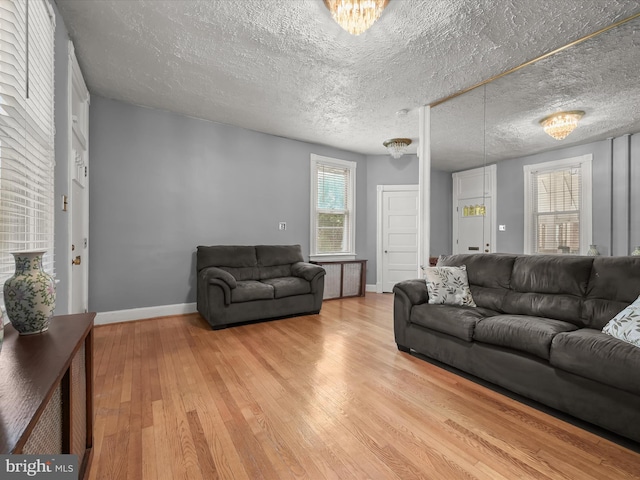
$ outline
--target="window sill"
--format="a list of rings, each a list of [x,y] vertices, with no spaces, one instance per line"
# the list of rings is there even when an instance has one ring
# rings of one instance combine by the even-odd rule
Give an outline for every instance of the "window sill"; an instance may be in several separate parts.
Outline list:
[[[353,260],[357,259],[355,254],[325,254],[323,255],[310,255],[310,261],[334,261]]]

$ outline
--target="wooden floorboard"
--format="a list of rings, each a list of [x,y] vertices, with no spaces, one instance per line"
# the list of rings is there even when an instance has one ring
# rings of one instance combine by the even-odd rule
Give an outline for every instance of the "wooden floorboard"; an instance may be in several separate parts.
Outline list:
[[[477,479],[481,480],[540,479],[596,480],[640,478],[639,453],[421,359],[398,351],[393,339],[392,294],[369,294],[365,297],[326,301],[320,314],[246,325],[213,332],[199,314],[162,318],[95,327],[95,442],[90,479],[170,480],[255,479]]]

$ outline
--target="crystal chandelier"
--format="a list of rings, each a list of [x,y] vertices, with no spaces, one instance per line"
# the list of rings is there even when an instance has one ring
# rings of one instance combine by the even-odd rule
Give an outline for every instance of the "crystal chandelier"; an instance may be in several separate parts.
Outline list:
[[[578,122],[585,113],[584,111],[567,111],[565,112],[561,112],[550,115],[544,118],[539,122],[546,133],[557,140],[561,140],[568,136],[577,126]]]
[[[392,157],[396,159],[400,158],[406,151],[408,147],[412,142],[412,140],[407,138],[393,138],[382,143],[387,149]]]
[[[389,0],[324,0],[325,4],[331,13],[334,20],[343,28],[353,35],[359,35],[368,29],[380,16],[387,4]]]

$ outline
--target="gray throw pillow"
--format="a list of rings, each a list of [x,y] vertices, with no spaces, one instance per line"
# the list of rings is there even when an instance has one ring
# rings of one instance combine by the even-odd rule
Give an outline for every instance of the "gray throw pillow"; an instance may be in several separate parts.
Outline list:
[[[441,304],[476,307],[469,287],[466,266],[463,265],[458,267],[451,266],[431,267],[425,269],[426,283],[429,297],[428,304]]]

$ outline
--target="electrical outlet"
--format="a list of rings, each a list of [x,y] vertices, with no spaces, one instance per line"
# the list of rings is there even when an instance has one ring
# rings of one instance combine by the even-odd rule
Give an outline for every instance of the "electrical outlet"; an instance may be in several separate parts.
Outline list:
[[[499,225],[499,231],[506,231],[506,225]]]
[[[279,230],[286,230],[286,222],[279,222]]]

